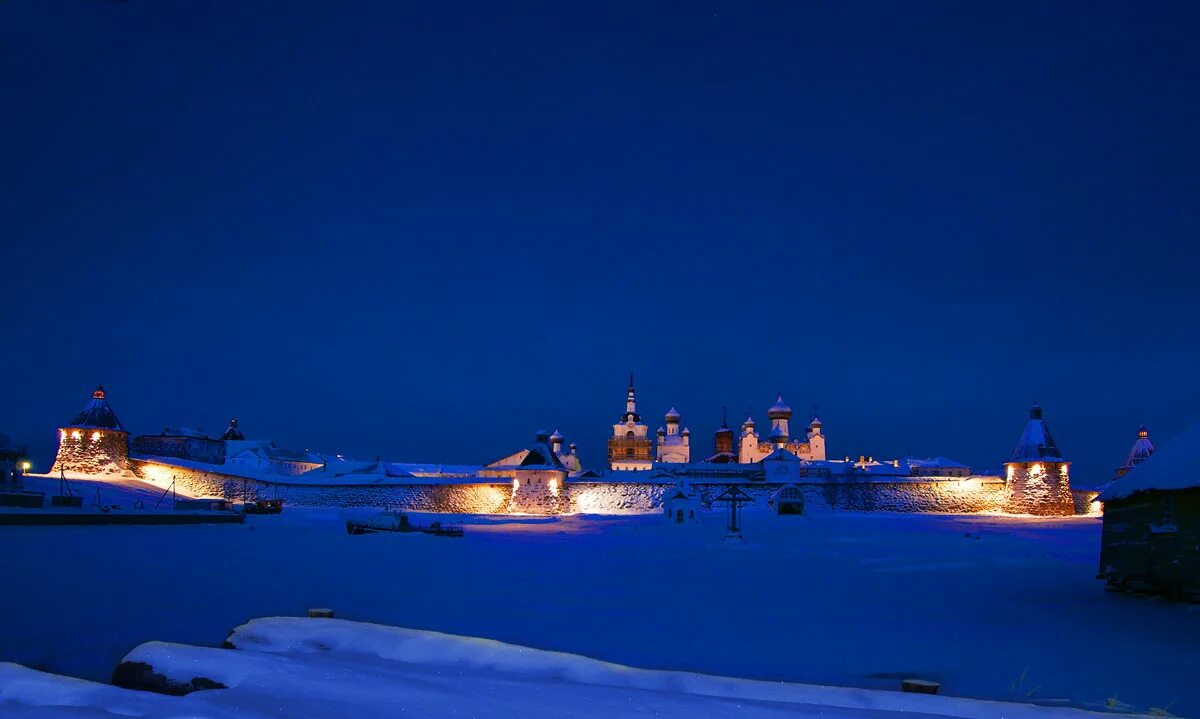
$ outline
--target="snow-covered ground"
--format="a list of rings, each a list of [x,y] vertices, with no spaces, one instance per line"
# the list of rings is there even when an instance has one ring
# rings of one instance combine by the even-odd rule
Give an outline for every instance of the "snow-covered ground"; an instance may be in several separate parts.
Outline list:
[[[342,522],[348,512],[287,509],[282,516],[250,517],[245,525],[160,527],[1,527],[0,658],[55,672],[106,681],[122,656],[146,640],[218,645],[234,626],[259,616],[298,615],[313,606],[332,606],[340,617],[482,637],[637,666],[751,678],[894,690],[905,676],[942,681],[945,695],[1103,708],[1107,702],[1127,710],[1161,708],[1181,716],[1200,716],[1200,694],[1191,678],[1200,662],[1200,611],[1193,607],[1105,593],[1096,575],[1100,521],[1089,517],[1047,520],[981,516],[845,513],[789,518],[751,509],[746,516],[747,541],[741,546],[724,542],[721,513],[706,513],[702,525],[668,525],[656,516],[535,518],[467,517],[467,536],[458,540],[419,535],[348,536]]]
[[[191,684],[200,676],[223,687],[178,698],[130,691],[38,673],[15,665],[0,665],[0,709],[5,717],[133,715],[147,717],[287,717],[404,716],[572,717],[655,716],[694,717],[840,717],[870,719],[905,717],[959,717],[968,719],[1084,719],[1100,716],[1079,710],[922,695],[747,680],[679,672],[641,670],[569,654],[538,650],[487,640],[334,619],[267,618],[237,628],[228,640],[237,651],[154,642],[137,647],[125,660],[145,665],[175,684]]]

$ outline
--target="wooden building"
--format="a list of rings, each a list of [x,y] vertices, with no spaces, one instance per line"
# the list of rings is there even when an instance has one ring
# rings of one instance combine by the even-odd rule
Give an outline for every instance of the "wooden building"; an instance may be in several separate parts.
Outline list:
[[[1100,573],[1110,591],[1129,591],[1162,594],[1190,601],[1200,601],[1200,423],[1145,461],[1136,465],[1105,489],[1098,498],[1104,507]]]

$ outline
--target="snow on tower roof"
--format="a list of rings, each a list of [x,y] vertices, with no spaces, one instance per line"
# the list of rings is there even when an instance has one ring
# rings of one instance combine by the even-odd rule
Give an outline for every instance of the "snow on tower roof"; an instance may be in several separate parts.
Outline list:
[[[675,407],[671,407],[669,411],[666,413],[665,418],[668,422],[677,421],[682,417]]]
[[[1145,425],[1141,425],[1138,430],[1137,437],[1125,461],[1121,466],[1122,469],[1128,469],[1138,465],[1147,460],[1156,450],[1155,446],[1150,439],[1148,431]]]
[[[781,393],[777,398],[776,402],[768,409],[768,416],[772,419],[785,419],[790,418],[792,414],[792,410],[782,399]]]
[[[547,442],[547,437],[543,429],[537,433],[534,444],[529,449],[527,453],[517,466],[526,469],[564,469],[563,464]]]
[[[111,429],[119,431],[125,431],[118,418],[106,399],[104,390],[102,385],[98,385],[93,394],[93,398],[68,426],[75,428],[88,428]]]
[[[238,422],[237,418],[231,419],[228,427],[219,439],[227,441],[240,441],[246,439],[238,426]]]
[[[564,435],[562,435],[560,431],[556,429],[550,436],[549,438],[551,442],[557,441],[560,442],[564,440]]]
[[[1109,485],[1098,498],[1101,502],[1128,497],[1138,492],[1153,490],[1180,490],[1200,487],[1200,472],[1196,471],[1200,463],[1200,423],[1196,423],[1177,437],[1169,444],[1146,461],[1132,468],[1126,475]]]
[[[1030,411],[1030,418],[1010,460],[1012,462],[1020,462],[1046,460],[1064,461],[1062,456],[1042,417],[1042,410],[1039,405],[1034,404]]]

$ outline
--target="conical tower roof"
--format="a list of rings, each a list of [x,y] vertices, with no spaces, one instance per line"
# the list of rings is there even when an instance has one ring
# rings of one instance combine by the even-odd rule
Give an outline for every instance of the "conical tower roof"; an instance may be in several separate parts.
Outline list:
[[[789,419],[792,415],[792,409],[783,401],[781,393],[777,398],[776,402],[768,409],[768,417],[771,419]]]
[[[1038,404],[1034,404],[1030,411],[1030,418],[1011,458],[1010,462],[1029,462],[1045,460],[1054,461],[1064,461],[1062,456],[1042,416],[1042,410]]]
[[[1154,454],[1156,450],[1155,446],[1149,437],[1148,430],[1145,425],[1141,425],[1138,430],[1137,437],[1125,461],[1120,468],[1125,469],[1129,469],[1140,464]]]
[[[238,422],[237,418],[232,418],[229,425],[219,439],[226,441],[243,441],[245,438],[238,426]]]
[[[98,385],[91,400],[85,407],[72,421],[68,426],[74,428],[101,429],[108,429],[125,432],[124,429],[107,400],[103,385]]]

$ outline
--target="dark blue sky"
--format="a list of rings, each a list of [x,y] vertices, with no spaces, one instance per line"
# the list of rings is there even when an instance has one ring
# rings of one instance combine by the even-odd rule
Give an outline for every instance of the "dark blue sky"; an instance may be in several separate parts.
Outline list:
[[[1161,443],[1200,417],[1197,169],[1200,165],[1200,11],[1194,3],[701,3],[405,3],[14,0],[0,4],[0,239],[3,249],[0,429],[49,458],[55,434],[102,380],[120,417],[135,433],[183,423],[219,432],[228,416],[284,445],[416,461],[486,461],[526,444],[537,427],[558,428],[580,444],[586,465],[601,466],[608,427],[621,413],[627,371],[638,373],[641,408],[653,425],[675,404],[706,451],[724,403],[736,422],[751,408],[760,422],[778,390],[800,414],[819,403],[833,455],[947,454],[978,466],[998,466],[1015,445],[1031,401],[1039,401],[1081,484],[1100,482],[1123,457],[1141,421]]]

